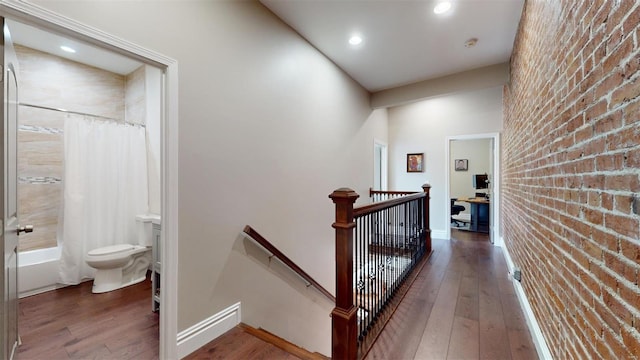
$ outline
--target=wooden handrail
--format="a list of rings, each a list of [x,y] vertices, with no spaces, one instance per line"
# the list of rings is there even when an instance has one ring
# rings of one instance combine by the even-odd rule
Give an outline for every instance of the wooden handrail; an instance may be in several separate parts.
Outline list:
[[[246,225],[243,231],[248,236],[254,240],[269,252],[311,285],[315,287],[320,292],[335,303],[336,299],[334,295],[332,294],[302,269],[267,240],[255,230],[248,225]]]
[[[372,213],[392,207],[396,205],[427,196],[423,191],[422,193],[413,193],[410,195],[394,198],[376,203],[363,205],[358,207],[354,207],[353,211],[354,213],[354,217],[358,217]]]
[[[371,197],[376,194],[383,195],[408,195],[418,193],[420,192],[410,191],[390,191],[374,190],[370,186],[369,191],[369,197]]]
[[[391,260],[393,255],[397,261],[397,254],[409,251],[408,259],[416,260],[428,255],[432,252],[429,214],[430,184],[423,184],[423,193],[407,192],[397,192],[407,195],[364,206],[354,207],[354,203],[359,196],[356,192],[348,188],[337,189],[329,196],[335,204],[335,222],[331,225],[335,229],[336,249],[336,306],[332,312],[332,359],[356,360],[361,355],[366,354],[371,343],[364,341],[368,337],[374,341],[377,334],[371,332],[376,322],[382,318],[377,318],[390,299],[384,292],[387,286],[383,284],[378,276],[365,278],[362,274],[370,271],[370,265],[366,265],[371,252],[379,252]],[[392,215],[383,221],[390,220],[389,225],[384,225],[384,229],[397,223],[399,216],[407,225],[403,234],[385,233],[377,234],[374,229],[358,230],[358,224],[363,218],[366,223],[372,221],[370,217],[380,213],[385,217],[384,211],[398,211],[402,215]],[[363,263],[369,269],[359,275],[358,288],[362,291],[367,286],[363,279],[368,283],[379,281],[373,285],[383,303],[364,293],[359,296],[354,291],[355,265],[359,266],[359,271],[363,269]],[[406,277],[406,272],[398,275],[394,286],[402,283]],[[397,287],[388,291],[392,297]],[[356,251],[361,260],[353,258]],[[414,266],[407,268],[407,271],[416,270]],[[379,269],[380,263],[373,268]],[[393,210],[394,206],[402,210]],[[354,243],[357,232],[358,238]]]

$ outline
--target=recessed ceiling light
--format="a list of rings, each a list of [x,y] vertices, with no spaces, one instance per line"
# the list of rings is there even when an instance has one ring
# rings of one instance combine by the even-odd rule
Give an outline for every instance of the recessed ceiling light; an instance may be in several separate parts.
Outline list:
[[[76,51],[76,50],[70,47],[66,46],[62,45],[64,46],[60,46],[60,49],[66,52],[73,53],[77,52]]]
[[[349,43],[352,45],[357,45],[361,44],[363,40],[362,37],[361,37],[357,35],[353,35],[349,40]]]
[[[434,13],[439,15],[444,13],[451,9],[451,2],[447,1],[442,1],[438,3],[437,3],[435,7],[434,8]]]

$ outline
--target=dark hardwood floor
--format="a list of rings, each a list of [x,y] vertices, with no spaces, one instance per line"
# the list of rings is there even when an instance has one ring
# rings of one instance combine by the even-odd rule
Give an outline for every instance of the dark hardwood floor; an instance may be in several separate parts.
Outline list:
[[[507,275],[507,268],[501,249],[490,245],[487,235],[452,229],[452,241],[433,240],[434,251],[369,353],[366,359],[537,359],[537,354],[512,285]],[[150,282],[146,281],[140,284],[104,294],[91,294],[91,282],[26,298],[20,300],[20,332],[22,341],[17,359],[158,359],[158,315],[150,311]],[[299,359],[293,355],[252,335],[239,326],[193,353],[186,359]]]
[[[301,359],[253,335],[246,331],[242,327],[238,326],[184,358],[186,360],[203,360],[207,359],[232,360],[263,360],[271,359],[294,360]]]
[[[395,360],[410,359],[489,359],[493,360],[512,359],[537,359],[538,357],[516,295],[508,277],[506,264],[501,249],[489,244],[488,235],[452,229],[452,241],[433,239],[434,253],[425,265],[369,353],[366,358]],[[236,328],[203,347],[186,359],[291,359],[295,357]]]
[[[538,359],[537,354],[516,295],[508,277],[506,263],[501,249],[489,244],[488,235],[452,229],[452,241],[433,239],[434,253],[419,275],[369,353],[366,359]]]
[[[157,359],[159,355],[159,315],[151,311],[151,282],[147,280],[138,284],[103,294],[91,294],[92,281],[25,298],[19,301],[19,331],[22,343],[18,350],[17,359]]]

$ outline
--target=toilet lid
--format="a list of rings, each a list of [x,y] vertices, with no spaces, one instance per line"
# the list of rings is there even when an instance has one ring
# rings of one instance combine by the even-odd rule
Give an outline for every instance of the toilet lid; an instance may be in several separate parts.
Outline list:
[[[130,244],[120,244],[118,245],[114,245],[100,248],[92,250],[88,252],[88,255],[95,256],[114,254],[128,251],[135,248],[134,247],[134,246]]]

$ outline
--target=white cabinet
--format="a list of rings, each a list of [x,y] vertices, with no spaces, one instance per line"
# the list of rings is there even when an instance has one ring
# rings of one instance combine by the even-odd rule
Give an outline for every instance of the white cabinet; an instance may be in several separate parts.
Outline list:
[[[160,306],[160,293],[161,289],[160,287],[161,265],[161,253],[162,249],[161,240],[161,225],[154,223],[153,226],[153,245],[152,252],[153,262],[151,279],[152,281],[152,311],[157,312]]]

